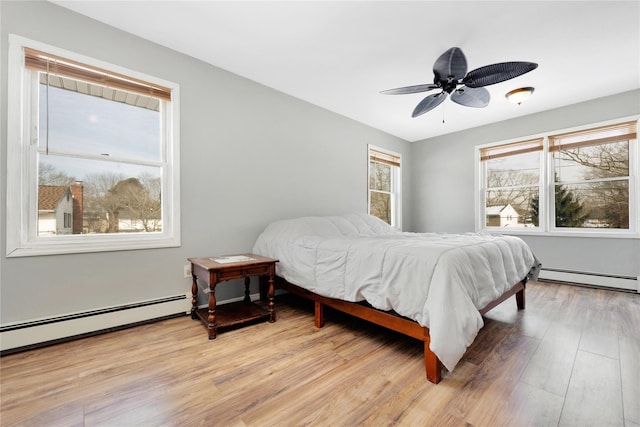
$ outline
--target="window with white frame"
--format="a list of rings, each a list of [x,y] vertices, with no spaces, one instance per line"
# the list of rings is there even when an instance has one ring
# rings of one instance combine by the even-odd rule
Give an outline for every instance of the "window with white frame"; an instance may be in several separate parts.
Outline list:
[[[480,160],[483,168],[484,188],[482,193],[484,217],[483,227],[537,227],[538,223],[532,216],[533,206],[539,198],[541,179],[540,165],[543,146],[542,137],[530,140],[517,142],[482,148],[480,152]]]
[[[400,195],[401,181],[401,155],[369,144],[368,151],[368,157],[369,161],[368,166],[368,206],[369,214],[376,216],[389,224],[401,229],[401,199]]]
[[[638,233],[638,169],[637,120],[633,120],[550,134],[528,140],[478,147],[478,155],[480,168],[479,183],[480,214],[477,222],[479,229],[495,230],[516,228],[520,231],[565,232],[575,233],[624,235]],[[509,220],[508,215],[517,216],[518,221]]]
[[[7,203],[7,256],[18,256],[175,246],[180,244],[179,228],[178,85],[37,42],[11,35],[9,58],[9,117]]]
[[[576,227],[614,229],[630,229],[630,177],[631,143],[636,140],[636,122],[628,122],[619,124],[549,136],[549,150],[553,162],[554,190],[555,197],[551,201],[555,215],[555,228]]]

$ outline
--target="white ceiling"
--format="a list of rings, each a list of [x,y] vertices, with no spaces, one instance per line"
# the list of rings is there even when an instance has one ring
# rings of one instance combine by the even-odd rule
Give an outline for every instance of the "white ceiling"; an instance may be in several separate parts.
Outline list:
[[[59,5],[143,38],[183,53],[409,141],[414,141],[634,89],[640,88],[640,1],[610,1],[298,1],[194,1],[52,1]],[[487,87],[491,94],[490,105],[482,109],[464,107],[447,100],[434,110],[412,120],[411,114],[416,104],[429,93],[391,96],[379,94],[382,89],[433,82],[433,62],[444,51],[456,45],[466,54],[469,70],[496,62],[527,61],[539,63],[536,70],[512,80]],[[535,91],[531,98],[520,106],[509,103],[504,96],[510,89],[534,85]]]

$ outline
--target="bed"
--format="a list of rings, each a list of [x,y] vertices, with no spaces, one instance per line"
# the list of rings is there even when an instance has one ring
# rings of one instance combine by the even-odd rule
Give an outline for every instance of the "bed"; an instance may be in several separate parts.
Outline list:
[[[434,383],[441,381],[443,365],[451,373],[483,325],[482,314],[514,295],[519,309],[525,308],[525,282],[536,277],[540,264],[528,246],[520,238],[476,233],[458,234],[400,232],[374,216],[353,213],[339,216],[307,217],[277,221],[268,225],[255,242],[252,252],[279,260],[276,271],[278,286],[314,301],[316,327],[324,326],[323,307],[328,306],[424,341],[425,376]]]

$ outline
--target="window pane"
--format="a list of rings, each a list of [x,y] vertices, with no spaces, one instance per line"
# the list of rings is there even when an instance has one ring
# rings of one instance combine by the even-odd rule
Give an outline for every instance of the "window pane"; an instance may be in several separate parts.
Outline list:
[[[562,182],[617,177],[624,177],[629,175],[629,141],[622,141],[620,142],[590,146],[558,151],[554,152],[554,159],[556,180]]]
[[[391,184],[392,174],[391,167],[392,166],[376,162],[370,162],[370,181],[369,188],[372,190],[384,191],[391,192]]]
[[[494,190],[489,190],[485,192],[486,201],[485,212],[485,225],[492,227],[534,227],[539,225],[539,203],[538,186],[532,187],[522,187],[510,189]]]
[[[135,160],[161,160],[160,112],[72,90],[68,90],[40,84],[39,147],[44,150],[46,145],[50,151],[63,151],[81,154],[98,155]],[[134,98],[140,95],[127,94]],[[79,85],[83,83],[71,80]]]
[[[597,228],[629,229],[629,183],[627,179],[621,180],[598,182],[590,182],[568,185],[556,185],[555,195],[556,215],[556,227],[574,227]]]
[[[387,223],[391,225],[391,195],[387,193],[380,193],[371,191],[370,194],[370,214],[375,216],[381,219]]]
[[[161,209],[161,168],[104,161],[90,160],[51,155],[39,154],[38,199],[38,235],[110,233],[149,232],[162,232]],[[71,229],[62,231],[65,214],[70,215]]]
[[[486,161],[487,181],[487,187],[491,188],[511,186],[538,184],[540,173],[540,152],[533,152],[488,160]]]

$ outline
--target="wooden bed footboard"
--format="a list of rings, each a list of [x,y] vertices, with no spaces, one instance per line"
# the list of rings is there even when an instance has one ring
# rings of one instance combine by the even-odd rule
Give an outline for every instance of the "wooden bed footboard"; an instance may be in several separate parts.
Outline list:
[[[315,326],[319,328],[324,327],[324,305],[337,310],[384,327],[422,341],[424,345],[424,360],[427,379],[436,385],[442,379],[442,364],[435,354],[430,350],[430,341],[429,328],[421,326],[415,321],[392,312],[382,311],[365,304],[351,302],[325,297],[288,282],[280,277],[276,277],[276,285],[291,293],[314,301]],[[508,291],[479,311],[482,315],[515,294],[518,309],[525,309],[525,290],[526,278],[516,284]]]

